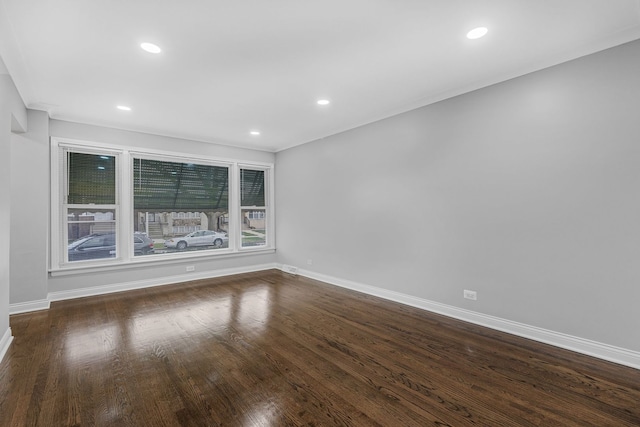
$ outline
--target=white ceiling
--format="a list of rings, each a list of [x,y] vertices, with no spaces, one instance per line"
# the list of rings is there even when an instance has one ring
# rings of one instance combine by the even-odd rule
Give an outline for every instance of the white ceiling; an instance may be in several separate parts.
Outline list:
[[[165,0],[0,0],[0,54],[28,108],[48,110],[52,118],[272,151],[288,148],[622,43],[640,38],[640,0],[209,0],[170,1]],[[480,40],[468,40],[465,33],[478,26],[488,27],[489,33]],[[158,55],[149,54],[138,47],[144,41],[153,42],[164,50]],[[315,103],[319,97],[332,100],[325,108]],[[129,113],[115,109],[120,103],[133,107]],[[250,130],[260,130],[261,136],[250,136]]]

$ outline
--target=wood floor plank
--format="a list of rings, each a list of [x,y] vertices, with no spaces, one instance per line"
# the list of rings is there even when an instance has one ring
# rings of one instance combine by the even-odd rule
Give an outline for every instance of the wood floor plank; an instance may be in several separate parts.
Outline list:
[[[640,371],[424,311],[274,270],[53,303],[49,310],[11,316],[11,327],[15,338],[0,367],[0,427],[45,426],[511,426],[640,426]]]

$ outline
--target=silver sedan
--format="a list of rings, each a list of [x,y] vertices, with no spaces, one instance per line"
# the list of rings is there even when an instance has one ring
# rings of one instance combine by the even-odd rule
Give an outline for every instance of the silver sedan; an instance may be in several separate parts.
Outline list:
[[[165,240],[164,245],[168,248],[175,248],[182,251],[188,247],[201,246],[208,246],[221,247],[229,239],[226,233],[217,232],[209,230],[200,230],[188,234],[184,236],[171,238],[172,239]]]

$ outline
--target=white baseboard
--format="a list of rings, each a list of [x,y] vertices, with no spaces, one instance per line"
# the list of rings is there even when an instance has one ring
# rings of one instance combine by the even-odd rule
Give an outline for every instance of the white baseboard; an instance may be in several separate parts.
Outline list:
[[[40,300],[32,301],[21,303],[16,303],[10,304],[9,309],[9,314],[11,315],[29,312],[49,309],[50,305],[50,301],[47,299],[45,300]]]
[[[274,269],[278,269],[278,265],[274,263],[265,264],[242,267],[192,273],[166,277],[108,285],[63,291],[50,292],[47,299],[52,302],[77,298],[100,295],[131,290],[160,286],[196,280],[206,279]]]
[[[13,338],[10,327],[5,331],[4,335],[0,339],[0,363],[1,363],[5,355],[8,350]]]
[[[640,369],[640,352],[630,350],[541,328],[467,310],[388,290],[301,269],[297,269],[296,274],[334,285],[418,308],[507,333],[541,342],[637,369]],[[281,264],[279,268],[283,271],[288,272]]]

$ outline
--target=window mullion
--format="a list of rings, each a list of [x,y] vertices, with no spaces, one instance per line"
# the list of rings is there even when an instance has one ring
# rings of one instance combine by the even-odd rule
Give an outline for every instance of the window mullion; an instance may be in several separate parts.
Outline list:
[[[132,174],[133,169],[131,156],[125,151],[121,156],[119,166],[117,188],[120,190],[117,192],[120,218],[118,229],[118,237],[117,241],[118,249],[121,259],[127,261],[133,258],[133,226],[132,222],[133,212],[132,206],[133,200]]]
[[[229,190],[230,195],[229,210],[229,226],[232,237],[230,240],[230,247],[233,251],[237,251],[241,246],[241,225],[239,222],[240,213],[239,209],[240,201],[240,191],[241,185],[239,177],[241,172],[238,165],[236,164],[230,169]]]

